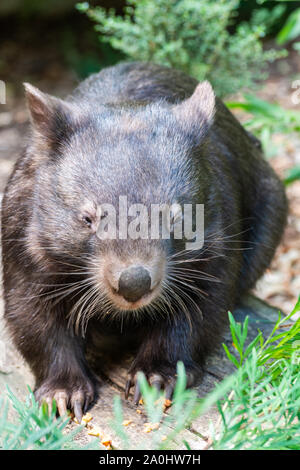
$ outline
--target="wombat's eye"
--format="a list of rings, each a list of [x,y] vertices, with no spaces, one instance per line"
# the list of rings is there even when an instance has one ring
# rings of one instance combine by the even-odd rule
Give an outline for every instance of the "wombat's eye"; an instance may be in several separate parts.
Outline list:
[[[91,227],[93,222],[90,216],[86,215],[82,217],[83,222],[89,227]]]

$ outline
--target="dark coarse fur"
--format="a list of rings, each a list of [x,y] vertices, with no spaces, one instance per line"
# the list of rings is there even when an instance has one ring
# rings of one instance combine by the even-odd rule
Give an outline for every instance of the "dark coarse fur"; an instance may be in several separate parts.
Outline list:
[[[216,99],[214,118],[207,112],[205,99],[197,105],[201,112],[194,111],[193,103],[181,109],[180,105],[193,94],[199,82],[178,71],[150,64],[128,63],[105,69],[85,80],[65,102],[48,96],[46,118],[36,106],[34,94],[30,89],[28,98],[33,122],[32,136],[26,152],[19,160],[7,185],[2,205],[2,235],[5,306],[5,317],[16,345],[30,365],[35,375],[38,398],[64,396],[69,407],[86,406],[95,398],[95,378],[85,358],[86,345],[95,330],[104,336],[113,334],[124,344],[134,338],[137,342],[135,356],[130,370],[131,378],[139,370],[169,382],[176,372],[176,362],[182,360],[193,384],[201,375],[201,367],[206,357],[219,343],[227,318],[227,313],[256,282],[268,266],[281,237],[286,218],[287,206],[282,184],[263,157],[260,142],[246,132],[220,100]],[[121,240],[100,242],[77,218],[83,203],[92,199],[97,203],[117,203],[118,195],[127,195],[129,203],[189,202],[205,204],[205,242],[201,251],[187,252],[179,241]],[[159,301],[154,301],[153,306],[133,312],[119,312],[99,291],[89,296],[81,314],[87,326],[86,336],[75,334],[68,314],[87,290],[72,290],[76,281],[85,279],[97,269],[97,263],[110,254],[121,260],[139,256],[143,259],[151,258],[154,249],[166,260],[165,282]]]

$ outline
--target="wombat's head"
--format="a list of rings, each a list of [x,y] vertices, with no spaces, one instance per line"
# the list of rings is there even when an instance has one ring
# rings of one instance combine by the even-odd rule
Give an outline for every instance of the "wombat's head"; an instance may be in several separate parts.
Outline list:
[[[32,142],[29,149],[36,174],[33,198],[33,215],[28,230],[28,248],[36,261],[48,271],[70,273],[71,277],[81,273],[84,278],[74,282],[74,289],[83,293],[77,306],[81,312],[102,310],[113,314],[126,311],[149,311],[164,302],[168,296],[166,286],[171,283],[170,258],[185,248],[184,234],[180,237],[184,204],[192,204],[199,195],[199,186],[195,150],[204,143],[214,112],[214,94],[207,81],[199,84],[191,97],[178,104],[159,102],[141,106],[114,106],[64,101],[45,94],[30,85],[26,85],[27,98],[32,122]],[[172,235],[176,227],[179,231],[176,236]]]

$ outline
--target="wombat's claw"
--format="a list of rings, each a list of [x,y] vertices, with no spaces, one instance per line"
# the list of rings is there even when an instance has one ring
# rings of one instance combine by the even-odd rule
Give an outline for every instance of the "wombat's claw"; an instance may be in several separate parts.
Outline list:
[[[174,391],[176,382],[175,377],[174,380],[173,378],[167,386],[166,384],[165,391],[165,397],[167,400],[171,400],[173,396]]]
[[[165,394],[165,398],[171,400],[174,390],[176,381],[174,377],[165,378],[161,375],[157,373],[152,373],[147,378],[148,383],[159,391],[164,388]],[[130,375],[126,383],[125,388],[125,399],[128,399],[130,390],[134,385],[134,396],[133,400],[136,405],[138,404],[141,398],[141,393],[139,384],[137,380],[137,374]]]
[[[68,399],[67,394],[63,391],[58,391],[60,392],[56,392],[53,396],[48,395],[44,395],[40,397],[42,398],[37,398],[40,403],[46,403],[48,408],[48,410],[49,416],[52,412],[53,408],[53,401],[55,401],[58,413],[61,417],[67,415],[67,407]]]
[[[140,388],[136,378],[136,373],[134,376],[130,375],[126,383],[125,388],[125,399],[127,400],[129,396],[130,390],[134,385],[134,403],[137,404],[138,404],[139,400],[140,400],[141,396]]]
[[[67,408],[68,398],[66,392],[60,391],[62,392],[57,392],[53,397],[56,403],[58,412],[61,417],[66,415],[67,413]]]
[[[139,400],[140,400],[141,396],[140,388],[137,379],[137,374],[133,375],[130,375],[126,383],[125,388],[125,399],[127,400],[129,396],[130,390],[134,385],[134,403],[137,404],[138,404]]]
[[[138,404],[141,398],[141,393],[140,388],[138,383],[137,382],[135,386],[134,397],[134,401],[135,405],[139,405]]]
[[[125,399],[127,400],[129,396],[130,389],[132,385],[131,380],[131,378],[128,378],[126,382],[125,389]]]
[[[149,384],[155,388],[159,391],[164,385],[165,380],[164,380],[162,376],[158,374],[153,374],[149,376],[148,380]]]
[[[66,390],[57,390],[52,392],[48,389],[47,391],[43,391],[42,388],[36,392],[37,400],[41,403],[45,402],[48,406],[49,415],[52,411],[52,404],[54,399],[57,407],[57,411],[60,417],[66,417],[68,409],[74,413],[75,417],[80,425],[83,415],[94,398],[94,393],[89,390],[81,390],[81,389],[69,392]]]
[[[141,394],[140,387],[137,381],[134,384],[134,380],[130,377],[127,381],[125,387],[125,397],[126,401],[128,399],[130,390],[133,385],[134,385],[134,394],[133,401],[137,406],[141,398]]]
[[[74,414],[79,424],[80,424],[82,419],[84,407],[84,398],[85,397],[81,396],[74,400],[73,406]]]

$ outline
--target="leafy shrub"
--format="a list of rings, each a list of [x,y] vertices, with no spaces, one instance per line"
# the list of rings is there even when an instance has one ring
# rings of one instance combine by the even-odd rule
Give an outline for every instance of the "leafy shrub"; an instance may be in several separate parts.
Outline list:
[[[221,96],[235,92],[241,88],[253,88],[258,80],[266,78],[266,68],[267,64],[284,55],[284,51],[268,50],[264,51],[261,39],[265,36],[269,26],[282,14],[283,9],[280,4],[270,12],[262,8],[253,13],[251,21],[240,23],[231,34],[228,29],[233,26],[240,0],[128,0],[123,17],[117,15],[113,9],[107,11],[101,7],[91,8],[87,2],[76,4],[79,10],[86,13],[96,24],[95,28],[100,34],[100,40],[108,43],[114,48],[121,51],[131,60],[151,61],[180,69],[200,80],[207,79],[212,83],[217,93]]]
[[[300,36],[300,7],[290,14],[281,30],[279,32],[277,36],[277,44],[281,45],[293,40]],[[294,49],[300,52],[300,42],[296,42],[292,45]]]
[[[231,102],[227,101],[226,104],[230,109],[240,109],[251,115],[244,124],[244,126],[261,140],[265,154],[270,157],[277,153],[278,149],[272,142],[272,135],[276,133],[282,133],[288,140],[291,133],[300,133],[300,112],[295,110],[286,110],[276,103],[271,103],[261,99],[251,94],[244,94],[244,102]]]

